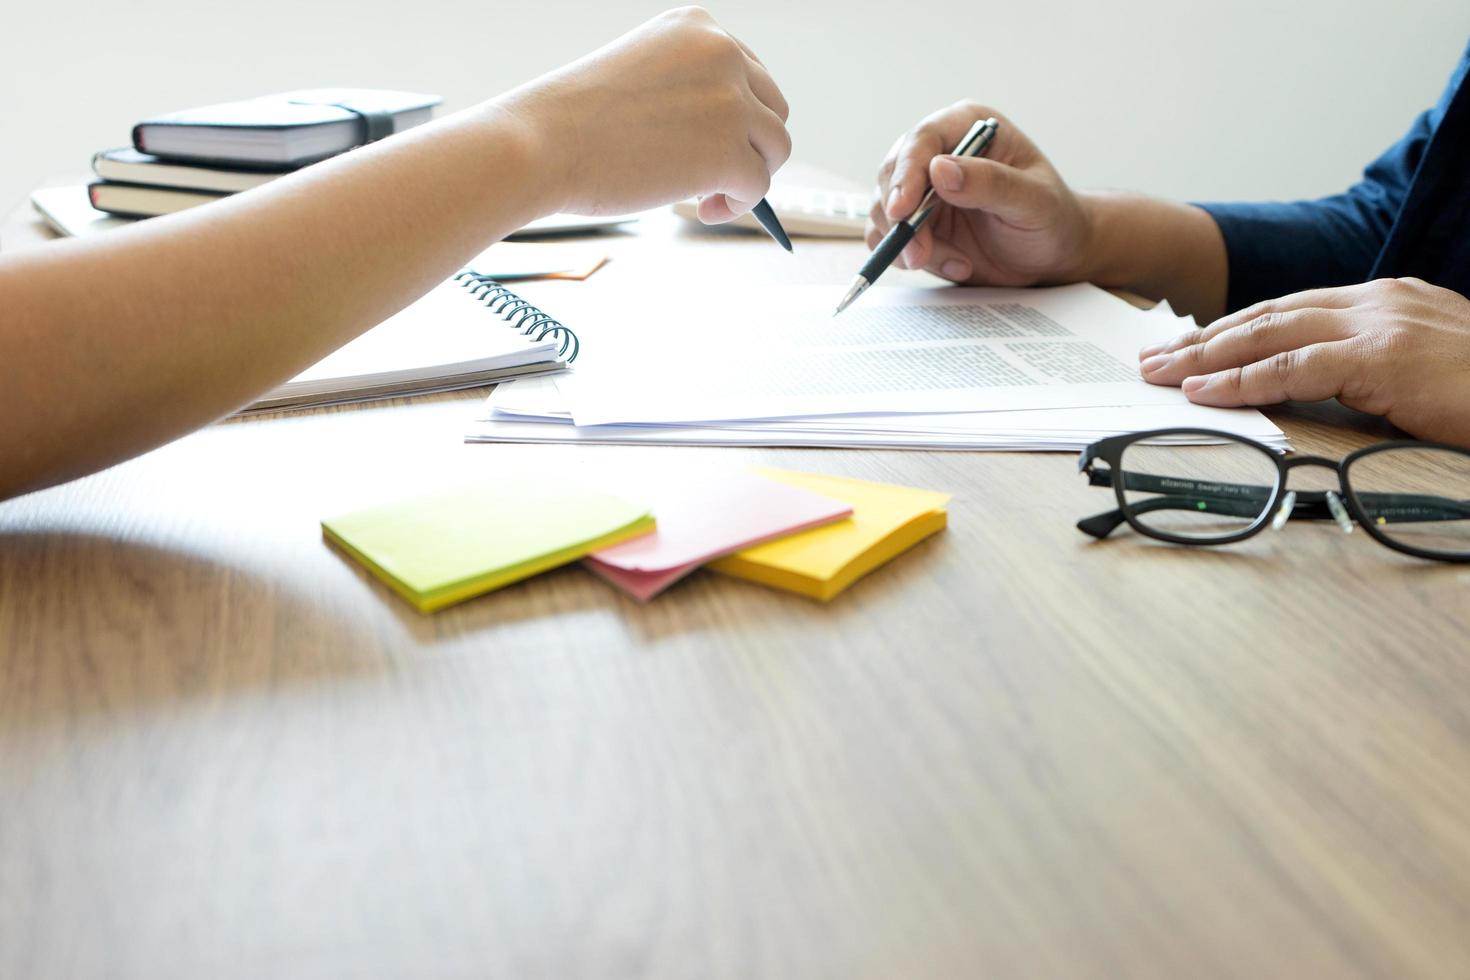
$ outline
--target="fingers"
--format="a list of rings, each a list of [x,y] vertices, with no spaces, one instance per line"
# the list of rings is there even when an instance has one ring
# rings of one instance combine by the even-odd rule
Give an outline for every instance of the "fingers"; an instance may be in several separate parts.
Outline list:
[[[1350,286],[1308,290],[1261,302],[1226,316],[1209,326],[1227,329],[1264,315],[1306,308],[1340,309],[1355,305],[1363,286]]]
[[[733,172],[725,181],[721,192],[708,195],[699,201],[697,213],[701,221],[707,224],[725,223],[746,213],[767,194],[773,174],[789,159],[792,147],[791,138],[782,118],[773,108],[763,104],[756,108],[750,124],[748,152],[742,154],[733,164]]]
[[[871,245],[876,244],[896,220],[903,220],[914,211],[931,184],[929,169],[931,160],[952,148],[977,120],[996,115],[993,110],[972,102],[960,102],[928,116],[913,129],[901,135],[890,149],[879,169],[877,185],[877,204],[872,210],[866,235]],[[921,229],[922,241],[917,240],[899,263],[912,268],[921,267],[931,255],[932,233],[925,235]]]
[[[722,224],[730,221],[739,216],[743,211],[736,212],[724,194],[717,193],[701,197],[698,202],[697,214],[701,222],[708,225]],[[746,210],[753,205],[746,205]]]
[[[1143,378],[1153,384],[1179,385],[1188,377],[1210,374],[1264,360],[1275,355],[1311,345],[1345,339],[1353,335],[1351,324],[1341,311],[1326,309],[1301,309],[1278,313],[1267,313],[1233,327],[1215,331],[1210,337],[1174,350],[1161,352],[1143,360],[1139,367]]]
[[[957,283],[969,282],[974,276],[973,262],[964,252],[947,242],[936,239],[925,266],[926,270],[941,277]]]
[[[1037,178],[1018,169],[992,159],[943,155],[932,159],[929,168],[930,180],[939,198],[956,207],[989,212],[1007,223],[1022,225],[1031,223],[1053,210],[1055,197],[1050,188]]]
[[[697,212],[701,220],[709,225],[726,222],[747,212],[766,195],[770,187],[771,169],[764,154],[758,151],[753,143],[736,164],[735,172],[726,179],[723,192],[712,194],[700,201]]]
[[[726,32],[729,37],[739,46],[746,55],[749,58],[757,64],[764,67],[764,63],[749,46],[740,39],[734,35]]]
[[[928,116],[913,129],[899,138],[880,172],[879,181],[886,213],[895,220],[905,217],[915,209],[929,185],[928,165],[934,157],[953,148],[974,122],[997,114],[988,108],[972,102],[960,102]]]
[[[928,264],[935,242],[933,221],[919,228],[913,238],[894,261],[895,267],[907,269],[922,269]],[[865,230],[865,241],[869,249],[875,249],[892,227],[894,222],[890,221],[884,212],[883,201],[876,201],[870,210],[869,220]]]
[[[750,128],[750,143],[765,161],[767,166],[767,176],[773,174],[783,166],[790,157],[792,146],[791,138],[781,118],[771,109],[761,105],[756,112]]]
[[[784,123],[789,119],[789,104],[769,72],[757,61],[753,61],[748,70],[748,80],[752,93]]]
[[[1309,290],[1257,303],[1221,318],[1201,329],[1187,332],[1163,344],[1151,345],[1140,351],[1140,360],[1159,354],[1177,351],[1187,346],[1205,342],[1222,333],[1264,316],[1285,313],[1306,308],[1327,309],[1344,309],[1356,304],[1365,286],[1360,285]]]
[[[869,249],[875,248],[891,227],[892,223],[885,213],[883,202],[881,198],[876,200],[871,207],[867,225],[865,231],[865,242]]]
[[[764,195],[756,195],[752,199],[725,193],[715,193],[699,199],[697,214],[703,224],[712,225],[727,223],[749,212]]]
[[[1316,401],[1337,396],[1350,384],[1359,366],[1360,357],[1347,340],[1315,344],[1282,352],[1251,364],[1206,375],[1187,378],[1180,387],[1193,403],[1218,407],[1235,407],[1276,404],[1288,400]]]
[[[785,122],[789,117],[789,104],[762,61],[752,48],[740,39],[729,32],[724,33],[740,48],[750,62],[747,71],[749,84],[754,95]]]
[[[993,115],[992,110],[970,102],[960,102],[932,114],[924,119],[902,140],[897,151],[891,182],[891,188],[901,188],[907,196],[911,195],[915,199],[906,202],[911,210],[928,185],[928,164],[935,156],[950,151],[976,121]]]
[[[904,133],[897,138],[884,157],[877,176],[878,200],[882,204],[886,196],[885,192],[890,185],[892,177],[900,150],[904,144],[909,134]]]
[[[915,269],[922,268],[934,274],[956,282],[968,282],[974,275],[973,262],[964,252],[948,241],[953,229],[947,225],[953,213],[940,212],[916,233],[915,238],[894,263],[897,267]],[[894,223],[885,215],[882,201],[876,201],[871,208],[865,234],[868,249],[875,249]]]
[[[946,149],[938,133],[933,130],[921,131],[910,135],[903,143],[895,159],[891,175],[883,188],[883,203],[885,212],[891,220],[902,220],[915,210],[928,186],[927,168],[929,160]]]
[[[931,223],[921,226],[914,234],[913,238],[904,248],[897,262],[900,267],[907,269],[921,269],[926,267],[930,260],[934,245],[934,231]]]

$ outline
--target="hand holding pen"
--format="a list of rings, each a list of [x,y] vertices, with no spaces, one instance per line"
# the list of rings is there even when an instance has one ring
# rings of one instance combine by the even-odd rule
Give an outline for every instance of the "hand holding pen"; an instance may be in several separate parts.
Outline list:
[[[1021,286],[1086,279],[1096,272],[1091,266],[1091,222],[1083,200],[1069,188],[1039,148],[1007,118],[987,107],[964,101],[930,115],[897,140],[878,173],[879,199],[872,209],[867,232],[868,247],[876,247],[896,222],[912,214],[931,187],[941,204],[915,234],[896,262],[899,268],[922,269],[949,280],[970,285]],[[983,157],[964,157],[948,153],[974,125],[996,117],[1001,125]]]
[[[839,314],[869,288],[903,251],[940,203],[936,196],[935,188],[931,186],[912,213],[906,219],[896,222],[878,244],[856,277],[833,314]],[[981,156],[989,146],[999,128],[999,122],[992,117],[974,122],[953,152],[955,157]]]

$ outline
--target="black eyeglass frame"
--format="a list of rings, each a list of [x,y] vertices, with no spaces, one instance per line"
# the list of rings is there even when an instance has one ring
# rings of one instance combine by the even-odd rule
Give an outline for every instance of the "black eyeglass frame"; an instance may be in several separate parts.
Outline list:
[[[1453,562],[1470,562],[1470,551],[1460,554],[1418,548],[1386,535],[1369,519],[1349,478],[1352,463],[1364,457],[1391,450],[1407,448],[1441,450],[1470,458],[1470,451],[1455,445],[1414,440],[1390,440],[1361,448],[1336,461],[1316,456],[1287,457],[1252,439],[1222,431],[1194,428],[1166,428],[1113,436],[1091,444],[1080,453],[1077,469],[1088,475],[1091,486],[1112,486],[1119,508],[1078,521],[1077,528],[1091,536],[1103,539],[1124,522],[1144,536],[1176,544],[1213,546],[1238,542],[1252,537],[1274,520],[1291,470],[1302,466],[1321,466],[1337,472],[1341,500],[1352,520],[1377,542],[1393,550],[1419,558]],[[1136,518],[1139,505],[1126,500],[1124,481],[1114,480],[1112,474],[1122,472],[1122,455],[1134,443],[1174,436],[1199,436],[1246,445],[1269,459],[1277,472],[1269,497],[1255,521],[1238,532],[1206,537],[1191,537],[1153,528]],[[1325,491],[1299,491],[1289,519],[1320,520],[1333,518]],[[1407,494],[1375,494],[1379,498],[1399,500],[1401,506],[1421,511],[1430,506],[1443,506],[1444,501]],[[1107,464],[1106,470],[1093,466],[1099,460]],[[1255,489],[1230,485],[1235,491]],[[1250,502],[1250,514],[1255,512],[1255,501]],[[1217,508],[1227,501],[1217,501]]]

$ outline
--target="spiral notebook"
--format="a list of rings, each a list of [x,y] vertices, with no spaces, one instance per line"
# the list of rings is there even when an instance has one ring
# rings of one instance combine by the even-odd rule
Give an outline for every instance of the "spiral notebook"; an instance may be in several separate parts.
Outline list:
[[[246,413],[369,400],[479,386],[514,378],[530,377],[559,371],[576,358],[580,344],[574,332],[494,279],[466,269],[396,315],[352,341],[247,407]]]

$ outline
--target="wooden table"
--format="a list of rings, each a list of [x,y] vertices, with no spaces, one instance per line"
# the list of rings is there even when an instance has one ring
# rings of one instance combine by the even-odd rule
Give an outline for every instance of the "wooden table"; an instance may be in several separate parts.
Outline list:
[[[0,976],[1247,977],[1466,976],[1470,964],[1470,570],[1410,560],[1330,525],[1302,524],[1223,550],[1179,550],[1126,534],[1095,544],[1072,525],[1109,504],[1076,474],[1073,455],[464,445],[459,437],[478,396],[467,394],[227,423],[73,485],[0,504]],[[456,478],[534,468],[693,466],[766,463],[953,491],[949,529],[825,605],[704,572],[643,607],[573,567],[425,618],[321,542],[319,517]],[[845,283],[860,247],[803,240],[790,258],[760,238],[700,232],[658,220],[610,244],[616,259],[592,281],[606,287],[737,266],[749,277]],[[1339,455],[1388,431],[1335,409],[1275,410],[1299,450]],[[4,229],[6,249],[42,236],[20,210]]]

